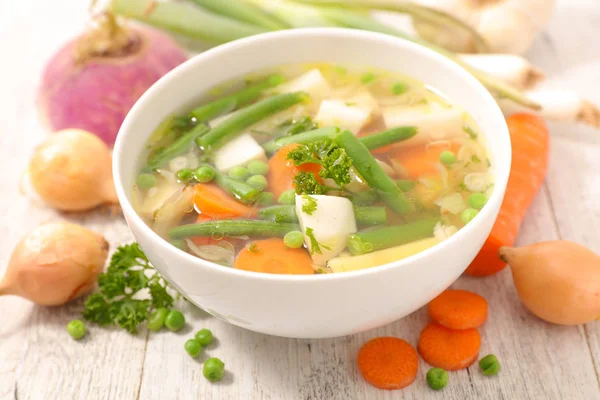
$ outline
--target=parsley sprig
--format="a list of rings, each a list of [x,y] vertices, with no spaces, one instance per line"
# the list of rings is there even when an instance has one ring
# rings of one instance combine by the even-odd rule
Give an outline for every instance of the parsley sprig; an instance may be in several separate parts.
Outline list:
[[[101,273],[98,278],[99,292],[89,295],[84,304],[83,317],[90,322],[94,322],[102,326],[117,325],[131,333],[137,333],[139,325],[148,319],[152,310],[159,308],[172,306],[174,300],[167,290],[169,285],[151,265],[146,256],[136,243],[120,246],[112,256],[109,267],[105,273]],[[147,296],[141,296],[146,292]]]

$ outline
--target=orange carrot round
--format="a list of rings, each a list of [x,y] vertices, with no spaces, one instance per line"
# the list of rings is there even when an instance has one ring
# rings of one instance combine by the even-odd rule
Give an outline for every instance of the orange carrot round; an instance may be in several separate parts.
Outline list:
[[[403,388],[411,384],[416,378],[418,371],[418,355],[415,349],[408,343],[401,339],[393,337],[379,337],[369,341],[363,345],[358,354],[357,360],[359,369],[365,380],[370,384],[378,388],[390,390],[399,389]]]
[[[429,303],[428,307],[429,315],[436,323],[450,329],[458,330],[462,330],[479,327],[485,323],[488,313],[488,303],[483,297],[475,293],[463,290],[454,290],[450,289],[445,291]]]
[[[458,370],[466,368],[476,361],[479,354],[481,339],[479,332],[474,328],[463,330],[452,330],[434,323],[429,323],[421,333],[418,344],[418,350],[420,355],[429,365],[447,370]]]
[[[406,172],[406,178],[415,179],[426,174],[439,174],[440,154],[445,151],[451,151],[456,154],[460,148],[460,144],[453,142],[443,146],[438,145],[434,146],[429,146],[423,145],[408,147],[401,147],[394,152],[393,158],[398,160]]]
[[[306,250],[302,248],[292,249],[286,246],[281,238],[270,238],[272,239],[258,240],[249,243],[245,248],[241,250],[234,262],[234,268],[250,271],[277,274],[314,274],[311,258]]]
[[[257,213],[257,209],[245,205],[239,202],[215,185],[209,184],[198,184],[194,186],[195,193],[194,196],[194,204],[197,211],[202,214],[213,219],[227,219],[245,217],[254,217]]]
[[[309,163],[298,166],[294,165],[292,161],[287,159],[288,153],[300,145],[296,144],[290,144],[279,149],[268,162],[269,166],[269,171],[267,177],[269,184],[269,190],[277,198],[283,193],[294,188],[293,182],[295,177],[300,171],[311,172],[319,179],[319,175],[318,174],[321,168],[320,164]]]
[[[495,223],[489,236],[479,253],[467,269],[466,274],[474,276],[488,276],[501,270],[507,265],[497,257],[500,246],[513,246],[522,221],[529,207],[542,184],[547,171],[549,151],[549,132],[543,119],[534,115],[523,113],[517,113],[506,119],[510,133],[512,146],[512,165],[504,199]]]

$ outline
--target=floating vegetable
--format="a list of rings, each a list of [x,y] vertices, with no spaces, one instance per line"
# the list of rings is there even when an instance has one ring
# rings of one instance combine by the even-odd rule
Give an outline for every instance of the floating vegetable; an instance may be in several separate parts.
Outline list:
[[[530,205],[542,184],[547,171],[549,152],[549,133],[545,123],[541,118],[530,114],[516,114],[506,119],[511,137],[512,155],[511,171],[502,205],[495,223],[490,234],[483,247],[467,269],[466,274],[476,276],[484,276],[493,274],[503,269],[505,265],[497,256],[500,246],[512,246],[518,233],[520,225]],[[463,213],[470,210],[468,215],[460,216],[466,224],[477,212],[473,209],[466,209]]]
[[[0,284],[0,295],[16,295],[30,300],[41,305],[61,305],[86,293],[92,289],[96,282],[96,278],[103,269],[109,246],[106,240],[99,234],[78,225],[62,222],[42,225],[36,228],[24,237],[17,245],[13,251],[4,276]]]
[[[596,320],[600,314],[600,256],[581,245],[563,240],[543,242],[519,248],[501,247],[499,253],[502,260],[510,265],[516,290],[524,305],[534,314],[545,321],[562,325],[573,325],[586,323]]]
[[[112,163],[110,150],[99,138],[88,132],[77,129],[66,129],[51,136],[36,149],[29,164],[29,176],[32,186],[38,194],[46,203],[55,208],[64,211],[82,211],[106,204],[118,204],[111,168]]]
[[[42,115],[52,131],[70,128],[84,129],[94,133],[109,146],[113,145],[120,126],[126,115],[135,102],[152,84],[169,71],[186,60],[186,54],[171,38],[155,30],[119,25],[112,13],[104,13],[96,19],[96,25],[88,32],[68,43],[53,56],[44,70],[38,95],[39,108]]]

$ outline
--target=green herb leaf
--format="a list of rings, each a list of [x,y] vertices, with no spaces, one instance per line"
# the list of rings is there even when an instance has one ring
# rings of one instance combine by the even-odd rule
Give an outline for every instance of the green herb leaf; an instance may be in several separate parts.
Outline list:
[[[310,243],[310,254],[322,254],[322,252],[321,248],[328,250],[331,250],[331,248],[322,244],[319,243],[316,238],[315,238],[313,229],[307,226],[305,234],[309,237]]]
[[[471,158],[471,161],[474,163],[480,163],[481,161],[481,160],[477,155],[473,154]]]
[[[260,249],[256,243],[252,242],[248,245],[248,251],[253,252],[259,252],[260,250]]]
[[[471,139],[475,139],[479,136],[478,135],[471,127],[467,126],[463,126],[463,131],[468,134],[471,138]]]
[[[302,145],[291,151],[287,154],[286,159],[290,160],[297,166],[307,163],[320,163],[319,159],[315,155],[311,149],[307,145]]]
[[[280,136],[290,136],[309,131],[317,129],[319,126],[311,117],[307,116],[296,120],[288,121],[281,125],[280,126]]]
[[[326,188],[318,182],[314,174],[311,172],[300,171],[294,178],[294,183],[295,189],[297,194],[314,194],[321,195],[326,193]]]
[[[316,199],[313,198],[306,194],[303,195],[303,200],[302,211],[308,215],[312,215],[317,209],[318,204]]]
[[[342,186],[351,182],[350,168],[351,168],[353,164],[351,159],[347,155],[345,150],[341,148],[336,148],[328,154],[322,159],[322,168],[319,175],[324,178],[329,178],[335,181],[337,185],[341,188]]]

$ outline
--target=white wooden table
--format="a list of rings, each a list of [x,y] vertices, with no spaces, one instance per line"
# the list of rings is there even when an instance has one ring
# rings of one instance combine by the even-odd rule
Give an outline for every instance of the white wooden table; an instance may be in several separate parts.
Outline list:
[[[442,392],[432,392],[423,379],[428,367],[422,362],[417,382],[400,392],[379,391],[364,383],[354,363],[359,346],[370,338],[381,335],[400,336],[414,345],[427,318],[423,310],[385,327],[354,336],[328,340],[293,340],[260,335],[226,324],[190,306],[183,306],[190,323],[184,332],[130,335],[122,331],[90,327],[90,334],[80,342],[70,340],[63,327],[79,313],[81,302],[55,308],[39,307],[15,297],[0,297],[0,399],[273,399],[586,399],[600,399],[599,379],[600,359],[600,323],[576,327],[551,326],[531,316],[521,305],[512,286],[508,269],[488,279],[461,278],[454,286],[473,290],[487,297],[491,307],[489,321],[482,330],[482,354],[495,353],[502,363],[502,372],[495,378],[482,377],[476,364],[467,370],[450,374],[450,385]],[[77,215],[59,214],[20,194],[19,181],[34,147],[46,135],[34,107],[37,81],[45,61],[60,44],[83,28],[87,2],[79,0],[42,1],[38,0],[0,1],[0,48],[2,52],[0,87],[0,271],[4,268],[16,240],[41,222],[63,219],[82,223],[105,234],[113,247],[133,239],[123,219],[100,212]],[[552,124],[552,155],[548,178],[528,215],[519,238],[521,244],[560,238],[577,241],[600,253],[600,178],[600,131],[581,126]],[[529,57],[550,74],[549,86],[570,86],[600,104],[600,5],[597,0],[561,0],[547,32],[539,38]],[[213,385],[202,377],[200,362],[191,359],[183,350],[183,343],[200,327],[210,328],[218,339],[206,352],[225,361],[228,374],[222,382]]]

